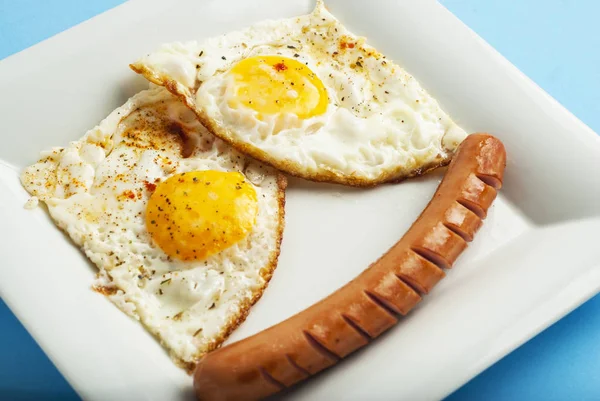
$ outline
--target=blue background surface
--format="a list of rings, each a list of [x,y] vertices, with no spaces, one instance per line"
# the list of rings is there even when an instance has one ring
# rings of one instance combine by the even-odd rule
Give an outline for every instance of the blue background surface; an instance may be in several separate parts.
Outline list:
[[[600,133],[600,23],[600,0],[441,0],[442,3],[525,73],[595,131]],[[449,397],[447,401],[470,400],[600,400],[600,295],[592,299],[475,378]],[[77,396],[18,321],[0,299],[0,400],[78,400]],[[12,0],[0,0],[0,60],[121,3],[121,0]]]

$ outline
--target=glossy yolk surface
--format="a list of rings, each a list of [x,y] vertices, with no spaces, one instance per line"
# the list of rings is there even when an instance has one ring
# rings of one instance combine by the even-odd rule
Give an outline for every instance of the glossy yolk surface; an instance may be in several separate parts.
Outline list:
[[[256,192],[253,186],[247,182],[242,174],[237,172],[225,172],[208,170],[177,174],[160,183],[149,199],[146,212],[146,222],[147,228],[154,242],[170,257],[182,260],[200,260],[225,249],[246,237],[254,225],[258,209]]]
[[[228,104],[232,107],[237,107],[241,104],[257,111],[260,115],[271,114],[292,113],[303,119],[323,114],[327,110],[328,100],[327,92],[322,82],[312,70],[304,64],[291,58],[279,56],[253,56],[245,59],[237,63],[231,70],[235,80],[235,99]]]

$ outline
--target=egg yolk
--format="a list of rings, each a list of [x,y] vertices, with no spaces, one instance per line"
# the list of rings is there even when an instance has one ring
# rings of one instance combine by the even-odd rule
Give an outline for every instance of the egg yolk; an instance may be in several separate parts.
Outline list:
[[[235,100],[230,102],[230,107],[236,107],[240,103],[255,110],[260,114],[269,114],[292,113],[303,119],[323,114],[326,110],[328,103],[327,92],[322,82],[313,71],[304,64],[294,59],[278,56],[253,56],[245,59],[237,63],[231,70],[235,80]]]
[[[253,186],[247,182],[242,174],[237,172],[225,172],[208,170],[176,174],[159,184],[149,199],[146,212],[146,223],[149,234],[157,245],[170,257],[186,261],[203,259],[225,249],[246,237],[254,225],[258,209],[256,192]]]

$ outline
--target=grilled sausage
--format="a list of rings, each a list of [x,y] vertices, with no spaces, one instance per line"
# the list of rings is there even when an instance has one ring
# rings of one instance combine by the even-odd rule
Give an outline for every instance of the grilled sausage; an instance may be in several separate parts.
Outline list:
[[[295,384],[328,367],[369,342],[396,323],[399,315],[405,315],[445,276],[444,269],[450,268],[478,230],[502,183],[506,157],[503,144],[493,136],[485,134],[468,135],[456,152],[444,178],[430,202],[403,237],[382,256],[353,280],[324,299],[292,317],[253,336],[216,350],[204,356],[197,365],[194,375],[194,385],[197,397],[201,401],[256,400],[268,396]]]

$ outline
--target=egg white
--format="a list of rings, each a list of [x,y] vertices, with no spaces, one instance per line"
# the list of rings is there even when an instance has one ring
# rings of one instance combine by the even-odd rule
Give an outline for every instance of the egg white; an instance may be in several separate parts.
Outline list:
[[[294,18],[264,21],[241,30],[200,41],[170,43],[133,63],[131,67],[156,84],[164,85],[181,97],[211,131],[237,148],[286,172],[309,179],[355,185],[371,185],[381,182],[406,178],[447,163],[466,134],[408,72],[367,44],[364,39],[351,33],[318,1],[312,13]],[[301,120],[291,113],[259,119],[256,112],[249,108],[229,106],[232,84],[229,71],[239,60],[256,55],[279,55],[297,60],[307,65],[322,81],[328,93],[328,107],[324,114]]]
[[[193,113],[163,88],[153,88],[135,95],[79,140],[71,142],[68,146],[44,152],[40,161],[25,169],[21,177],[22,184],[35,197],[46,204],[53,220],[80,247],[99,270],[95,288],[108,296],[121,309],[142,323],[159,338],[177,362],[191,363],[202,354],[218,346],[235,326],[244,319],[249,307],[260,297],[276,265],[283,228],[285,179],[271,168],[251,161],[205,130]],[[145,226],[145,209],[154,184],[178,173],[208,169],[243,172],[256,191],[258,200],[258,213],[251,233],[244,239],[228,248],[201,261],[180,261],[169,258],[151,239]],[[191,156],[182,158],[182,142],[178,130],[184,131],[193,148]],[[174,122],[179,128],[174,130],[169,128]]]

